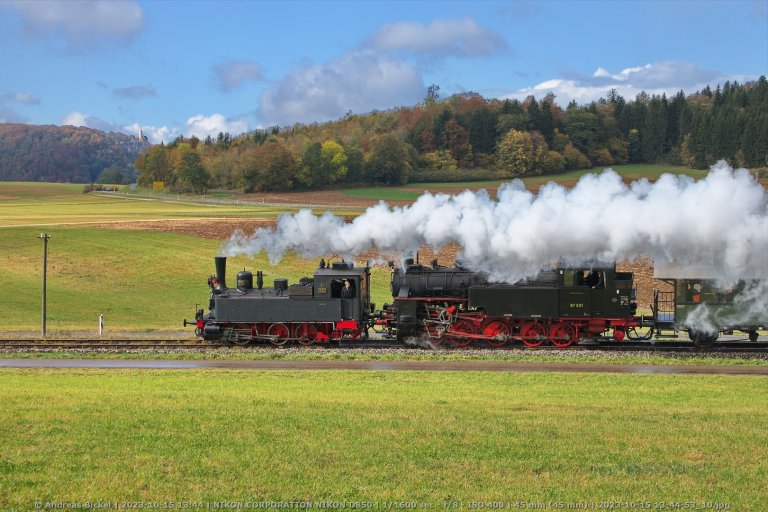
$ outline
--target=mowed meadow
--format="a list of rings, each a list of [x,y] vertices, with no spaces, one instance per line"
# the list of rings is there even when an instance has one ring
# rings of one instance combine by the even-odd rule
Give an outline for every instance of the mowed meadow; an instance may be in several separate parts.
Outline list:
[[[589,509],[646,510],[723,509],[754,512],[765,510],[765,483],[768,472],[768,381],[765,377],[471,372],[120,370],[2,370],[0,376],[0,504],[1,509],[30,510],[34,503],[135,502],[200,502],[214,510],[214,502],[333,501],[344,503],[375,502],[382,508],[391,501],[420,504],[438,510],[519,509],[519,502],[544,510],[569,509],[568,504],[594,503]]]

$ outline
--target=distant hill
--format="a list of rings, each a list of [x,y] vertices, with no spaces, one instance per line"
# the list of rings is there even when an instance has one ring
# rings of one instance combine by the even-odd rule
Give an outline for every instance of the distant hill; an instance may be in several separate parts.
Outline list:
[[[0,124],[0,181],[31,181],[92,183],[98,181],[114,183],[119,180],[123,182],[131,181],[138,174],[133,165],[137,158],[150,144],[133,136],[113,132],[107,133],[98,130],[82,127],[44,125]]]

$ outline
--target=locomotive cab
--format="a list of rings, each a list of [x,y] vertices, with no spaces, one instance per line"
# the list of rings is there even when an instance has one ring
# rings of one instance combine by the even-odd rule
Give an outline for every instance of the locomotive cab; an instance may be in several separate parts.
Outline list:
[[[353,263],[347,262],[334,263],[328,268],[319,268],[315,273],[314,279],[315,285],[315,298],[338,302],[342,319],[358,319],[367,318],[370,308],[370,271],[368,267],[355,267]]]
[[[629,272],[617,272],[614,265],[588,268],[562,268],[558,270],[559,302],[559,315],[574,318],[587,317],[622,317],[635,315],[637,307],[635,300],[636,292],[633,287],[633,274]]]

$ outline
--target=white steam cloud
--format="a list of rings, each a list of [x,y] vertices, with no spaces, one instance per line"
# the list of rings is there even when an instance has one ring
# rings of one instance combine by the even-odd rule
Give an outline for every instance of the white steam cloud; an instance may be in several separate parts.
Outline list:
[[[336,253],[351,258],[371,249],[412,254],[424,245],[437,249],[451,242],[459,243],[464,265],[474,270],[488,272],[495,280],[514,282],[558,261],[576,265],[592,261],[612,261],[646,255],[657,261],[710,267],[724,282],[747,278],[768,278],[768,204],[765,191],[745,168],[734,171],[724,162],[718,162],[704,180],[696,181],[686,176],[664,175],[655,183],[642,179],[627,186],[613,170],[583,176],[572,190],[550,182],[536,195],[524,189],[522,182],[516,180],[499,188],[497,200],[492,199],[486,191],[466,192],[455,195],[425,193],[410,206],[391,208],[383,201],[349,223],[328,212],[317,217],[309,210],[279,217],[275,229],[260,228],[251,237],[237,231],[221,248],[221,254],[227,256],[267,253],[272,264],[279,262],[285,252],[291,250],[307,258]]]

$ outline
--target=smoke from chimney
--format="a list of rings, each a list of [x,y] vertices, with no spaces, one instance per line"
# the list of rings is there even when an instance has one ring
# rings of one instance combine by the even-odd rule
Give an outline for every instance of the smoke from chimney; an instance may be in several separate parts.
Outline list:
[[[643,178],[626,186],[618,174],[611,170],[583,176],[572,190],[550,182],[537,195],[527,191],[519,180],[500,186],[496,200],[483,190],[477,192],[465,191],[456,195],[425,193],[409,206],[391,208],[382,201],[349,223],[329,212],[316,216],[308,209],[279,217],[275,228],[259,228],[251,237],[238,230],[222,246],[220,254],[228,256],[266,252],[272,264],[278,263],[286,251],[293,250],[306,259],[336,252],[349,259],[371,249],[413,255],[423,244],[437,249],[451,242],[459,243],[464,266],[489,273],[495,280],[514,282],[558,261],[575,265],[591,261],[613,261],[645,255],[657,261],[667,261],[682,265],[705,265],[715,269],[716,274],[726,281],[768,276],[768,209],[765,190],[746,169],[734,171],[724,162],[719,162],[703,180],[695,181],[690,177],[664,174],[654,184]]]

